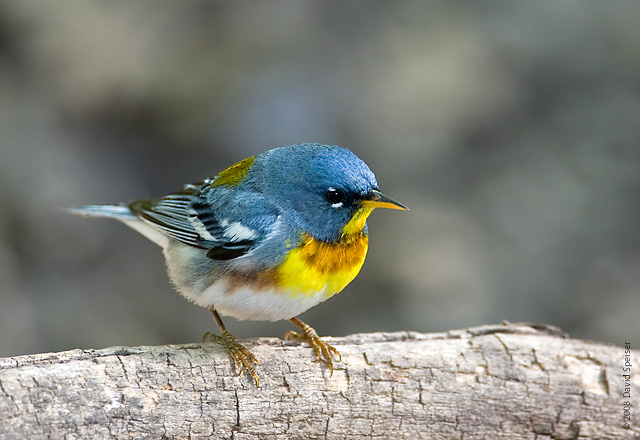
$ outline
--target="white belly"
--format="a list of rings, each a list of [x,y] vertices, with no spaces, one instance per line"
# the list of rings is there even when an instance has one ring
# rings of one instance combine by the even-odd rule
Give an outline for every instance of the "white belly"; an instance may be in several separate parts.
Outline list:
[[[170,246],[164,248],[169,275],[178,291],[186,298],[205,308],[214,307],[221,315],[230,316],[240,320],[275,321],[289,319],[300,314],[328,298],[325,288],[313,294],[300,294],[293,290],[282,291],[268,280],[262,285],[244,284],[242,276],[214,275],[213,263],[206,256],[205,251],[170,240]]]
[[[194,297],[188,298],[204,307],[214,307],[221,315],[230,316],[240,320],[250,320],[273,321],[289,319],[298,315],[328,298],[324,290],[317,292],[312,295],[301,294],[294,296],[290,293],[271,290],[263,290],[257,291],[247,287],[228,289],[226,281],[220,280]]]

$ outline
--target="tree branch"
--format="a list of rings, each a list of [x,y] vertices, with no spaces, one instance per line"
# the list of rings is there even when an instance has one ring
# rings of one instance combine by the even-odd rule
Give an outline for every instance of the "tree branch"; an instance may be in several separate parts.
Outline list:
[[[339,349],[342,357],[331,378],[323,365],[315,362],[312,349],[271,338],[244,341],[259,359],[260,388],[255,387],[249,375],[237,377],[233,363],[221,347],[210,344],[83,350],[0,359],[0,439],[86,438],[123,438],[344,439],[396,438],[419,439],[640,439],[640,426],[637,421],[640,403],[639,351],[632,351],[628,360],[633,366],[629,383],[623,382],[625,349],[604,344],[563,338],[553,328],[506,324],[433,334],[409,332],[364,334],[325,339]],[[623,429],[623,401],[632,402],[630,429]],[[623,397],[624,387],[629,387],[630,398]]]

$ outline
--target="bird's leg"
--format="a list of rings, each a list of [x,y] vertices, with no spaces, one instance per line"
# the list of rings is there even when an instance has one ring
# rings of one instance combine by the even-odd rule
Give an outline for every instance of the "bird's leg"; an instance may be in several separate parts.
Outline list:
[[[239,377],[242,373],[244,368],[246,368],[252,376],[257,387],[259,386],[259,379],[255,370],[255,364],[259,363],[253,354],[236,340],[234,336],[227,330],[214,307],[210,307],[209,309],[221,331],[222,336],[219,336],[210,332],[205,333],[203,337],[203,342],[207,340],[225,346],[229,353],[233,358],[237,368]]]
[[[318,358],[318,361],[324,360],[329,368],[331,378],[333,371],[333,363],[332,354],[338,357],[338,360],[341,361],[341,356],[337,349],[321,340],[315,330],[307,324],[295,317],[290,319],[291,322],[302,330],[302,333],[291,331],[287,331],[285,334],[285,341],[290,339],[308,343],[314,350]]]

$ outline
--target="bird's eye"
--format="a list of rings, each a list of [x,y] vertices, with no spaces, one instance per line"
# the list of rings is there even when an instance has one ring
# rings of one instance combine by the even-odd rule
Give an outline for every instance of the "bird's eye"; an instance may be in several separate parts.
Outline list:
[[[326,193],[326,196],[327,200],[331,203],[333,207],[337,207],[342,206],[345,197],[343,192],[339,190],[330,187]]]

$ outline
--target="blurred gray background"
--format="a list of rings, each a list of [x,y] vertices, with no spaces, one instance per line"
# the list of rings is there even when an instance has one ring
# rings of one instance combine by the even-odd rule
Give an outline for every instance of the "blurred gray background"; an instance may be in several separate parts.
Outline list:
[[[79,348],[199,341],[203,333],[216,328],[208,312],[177,296],[167,279],[160,249],[119,222],[70,216],[58,208],[74,204],[118,202],[164,195],[188,182],[211,176],[239,160],[277,146],[309,141],[347,146],[371,166],[383,191],[412,208],[408,213],[379,210],[370,218],[370,253],[359,277],[339,295],[300,316],[324,335],[400,330],[437,331],[509,320],[543,322],[560,326],[573,336],[622,344],[640,340],[640,3],[623,1],[567,0],[470,2],[303,1],[237,2],[192,1],[1,1],[0,8],[0,356]],[[227,317],[227,326],[237,337],[280,336],[291,324],[240,322]]]

